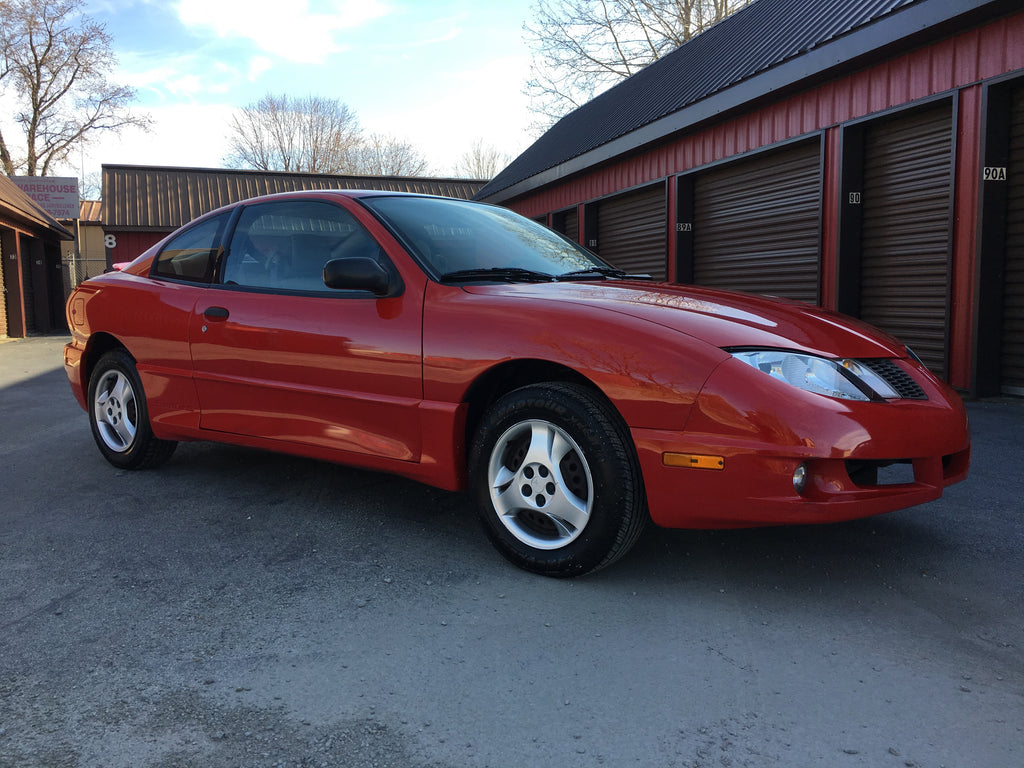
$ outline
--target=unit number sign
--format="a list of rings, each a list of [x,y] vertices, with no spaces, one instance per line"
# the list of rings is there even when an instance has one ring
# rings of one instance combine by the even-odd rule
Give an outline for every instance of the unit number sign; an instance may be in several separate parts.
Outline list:
[[[986,181],[1007,181],[1007,167],[984,167],[983,172],[983,179]]]

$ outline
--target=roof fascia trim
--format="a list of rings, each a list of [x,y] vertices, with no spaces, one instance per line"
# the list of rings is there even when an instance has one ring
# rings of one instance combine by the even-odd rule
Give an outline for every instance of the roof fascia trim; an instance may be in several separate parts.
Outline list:
[[[4,206],[0,212],[0,219],[6,217],[9,227],[19,231],[31,237],[42,239],[43,232],[60,240],[66,241],[75,239],[75,235],[59,222],[42,211],[42,215],[48,218],[35,215],[28,211],[9,206]]]

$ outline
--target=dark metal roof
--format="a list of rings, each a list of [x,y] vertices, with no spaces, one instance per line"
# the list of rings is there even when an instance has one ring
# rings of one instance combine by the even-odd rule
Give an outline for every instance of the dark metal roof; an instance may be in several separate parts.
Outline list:
[[[998,0],[756,0],[560,120],[479,192],[477,198],[497,203],[712,119],[721,118],[725,112],[825,76],[840,67],[858,65],[867,57],[941,33],[948,34],[954,23],[965,23],[973,16],[991,16],[1017,4]]]
[[[33,231],[44,230],[64,240],[74,239],[74,235],[64,227],[38,204],[27,195],[13,182],[7,176],[0,174],[0,218],[5,218],[12,222]]]
[[[441,195],[470,200],[484,185],[485,181],[441,178],[366,176],[345,176],[218,169],[115,165],[104,165],[102,169],[103,203],[102,220],[105,228],[126,231],[170,231],[205,213],[228,204],[253,197],[280,192],[332,189],[364,189]]]

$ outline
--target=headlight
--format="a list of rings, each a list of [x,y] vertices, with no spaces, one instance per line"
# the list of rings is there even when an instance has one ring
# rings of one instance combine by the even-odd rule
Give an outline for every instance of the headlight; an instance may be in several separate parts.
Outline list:
[[[846,359],[838,362],[845,371],[867,386],[882,399],[894,399],[900,397],[899,393],[884,379],[880,375],[870,368],[855,360]]]
[[[870,369],[854,360],[832,360],[811,355],[783,350],[768,349],[731,351],[735,358],[775,378],[807,391],[835,398],[862,401],[877,399],[895,398],[899,396],[885,381]]]

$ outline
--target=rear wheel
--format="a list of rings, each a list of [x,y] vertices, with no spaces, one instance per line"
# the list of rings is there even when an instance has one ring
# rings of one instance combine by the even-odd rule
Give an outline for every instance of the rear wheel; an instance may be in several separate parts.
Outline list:
[[[570,383],[545,383],[517,389],[497,401],[485,415],[473,443],[470,472],[484,529],[500,552],[519,567],[541,574],[560,577],[580,575],[615,562],[636,542],[647,518],[642,479],[629,434],[611,405],[587,388]]]
[[[168,460],[176,448],[176,442],[162,440],[155,437],[150,426],[144,391],[133,359],[124,350],[116,349],[103,355],[91,373],[88,396],[90,421],[94,438],[102,454],[112,465],[125,469],[143,469],[157,466]]]

